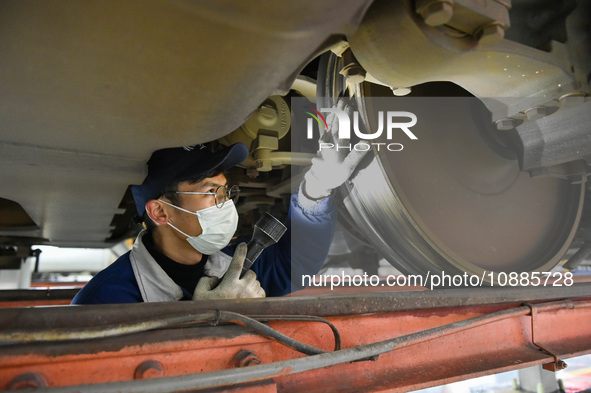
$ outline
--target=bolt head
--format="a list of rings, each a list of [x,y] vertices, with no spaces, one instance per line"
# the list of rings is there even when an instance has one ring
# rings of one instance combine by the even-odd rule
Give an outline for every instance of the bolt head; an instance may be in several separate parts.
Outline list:
[[[433,27],[444,25],[450,21],[453,15],[453,8],[452,4],[446,1],[433,1],[422,8],[419,12],[423,19],[426,24]]]
[[[148,360],[141,363],[136,369],[134,375],[134,379],[142,379],[155,378],[163,376],[164,372],[163,367],[161,363],[155,360]]]
[[[244,361],[244,365],[245,367],[252,366],[260,364],[260,360],[256,358],[250,358]]]
[[[504,38],[505,31],[501,25],[495,24],[491,24],[493,25],[488,25],[484,27],[480,31],[478,35],[478,41],[479,45],[488,46],[493,45],[499,42]]]
[[[567,106],[576,106],[584,103],[585,99],[584,95],[580,94],[572,94],[570,95],[566,95],[562,97],[559,99],[561,104]]]
[[[246,367],[261,364],[261,359],[254,353],[250,351],[246,350],[241,350],[235,355],[234,360],[236,365],[240,367]]]
[[[44,388],[48,387],[48,382],[46,378],[43,374],[36,372],[31,372],[29,373],[22,374],[13,379],[8,385],[8,390],[18,390],[30,388]]]
[[[547,108],[541,107],[536,107],[538,108],[533,108],[526,111],[525,113],[528,120],[536,120],[542,118],[546,116],[548,112]]]
[[[512,130],[515,126],[515,120],[511,119],[506,118],[508,119],[503,119],[496,122],[496,126],[499,131],[505,131]]]

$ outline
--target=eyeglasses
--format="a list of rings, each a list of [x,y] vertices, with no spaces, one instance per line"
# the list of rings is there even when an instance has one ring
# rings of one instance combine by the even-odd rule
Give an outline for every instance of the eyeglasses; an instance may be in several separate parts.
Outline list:
[[[237,203],[240,191],[239,186],[235,185],[229,188],[226,186],[218,186],[215,192],[210,191],[208,192],[190,192],[186,191],[184,192],[178,191],[175,193],[180,194],[203,195],[214,195],[215,200],[215,204],[218,208],[222,208],[222,207],[226,201],[232,199],[235,205]]]

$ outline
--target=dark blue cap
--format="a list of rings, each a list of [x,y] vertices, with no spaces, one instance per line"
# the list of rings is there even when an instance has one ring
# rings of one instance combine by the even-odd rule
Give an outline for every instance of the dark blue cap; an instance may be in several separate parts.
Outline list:
[[[237,143],[216,152],[212,152],[203,145],[161,149],[154,152],[148,162],[148,174],[141,185],[133,185],[131,189],[139,216],[143,215],[147,202],[160,196],[168,184],[205,174],[217,168],[223,170],[233,167],[245,160],[248,155],[248,149],[243,143]]]

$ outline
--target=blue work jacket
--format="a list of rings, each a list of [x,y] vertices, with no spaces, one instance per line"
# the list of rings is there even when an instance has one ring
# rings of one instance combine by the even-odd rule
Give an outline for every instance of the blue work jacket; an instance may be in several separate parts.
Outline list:
[[[286,225],[288,229],[279,242],[265,249],[251,268],[268,296],[282,296],[301,288],[302,275],[313,275],[319,271],[328,253],[337,218],[337,214],[331,197],[315,201],[309,199],[300,191],[292,196]],[[142,242],[140,233],[132,250],[121,256],[116,261],[93,277],[79,292],[73,299],[72,304],[99,304],[186,300],[192,299],[192,294],[175,284],[149,254]],[[222,276],[228,266],[235,249],[235,245],[224,249],[217,255],[208,256],[204,271],[208,275]]]

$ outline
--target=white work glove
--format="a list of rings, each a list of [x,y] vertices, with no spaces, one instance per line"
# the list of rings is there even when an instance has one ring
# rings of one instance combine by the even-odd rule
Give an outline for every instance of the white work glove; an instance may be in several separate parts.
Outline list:
[[[215,277],[202,277],[199,281],[193,295],[193,300],[216,299],[250,298],[265,297],[265,292],[256,278],[256,274],[252,270],[248,270],[241,279],[240,277],[243,265],[247,252],[247,247],[246,243],[240,243],[236,249],[228,269],[221,280]]]
[[[312,166],[305,175],[304,190],[305,195],[313,199],[319,199],[330,195],[331,191],[344,183],[352,174],[359,163],[368,151],[357,151],[353,149],[336,149],[336,145],[345,146],[349,146],[350,140],[346,139],[338,139],[339,124],[337,115],[331,112],[327,117],[328,130],[320,137],[320,141],[334,144],[335,148],[328,149],[324,148],[318,151],[317,156],[312,159]],[[344,102],[341,98],[334,107],[347,113],[353,125],[352,108]]]

